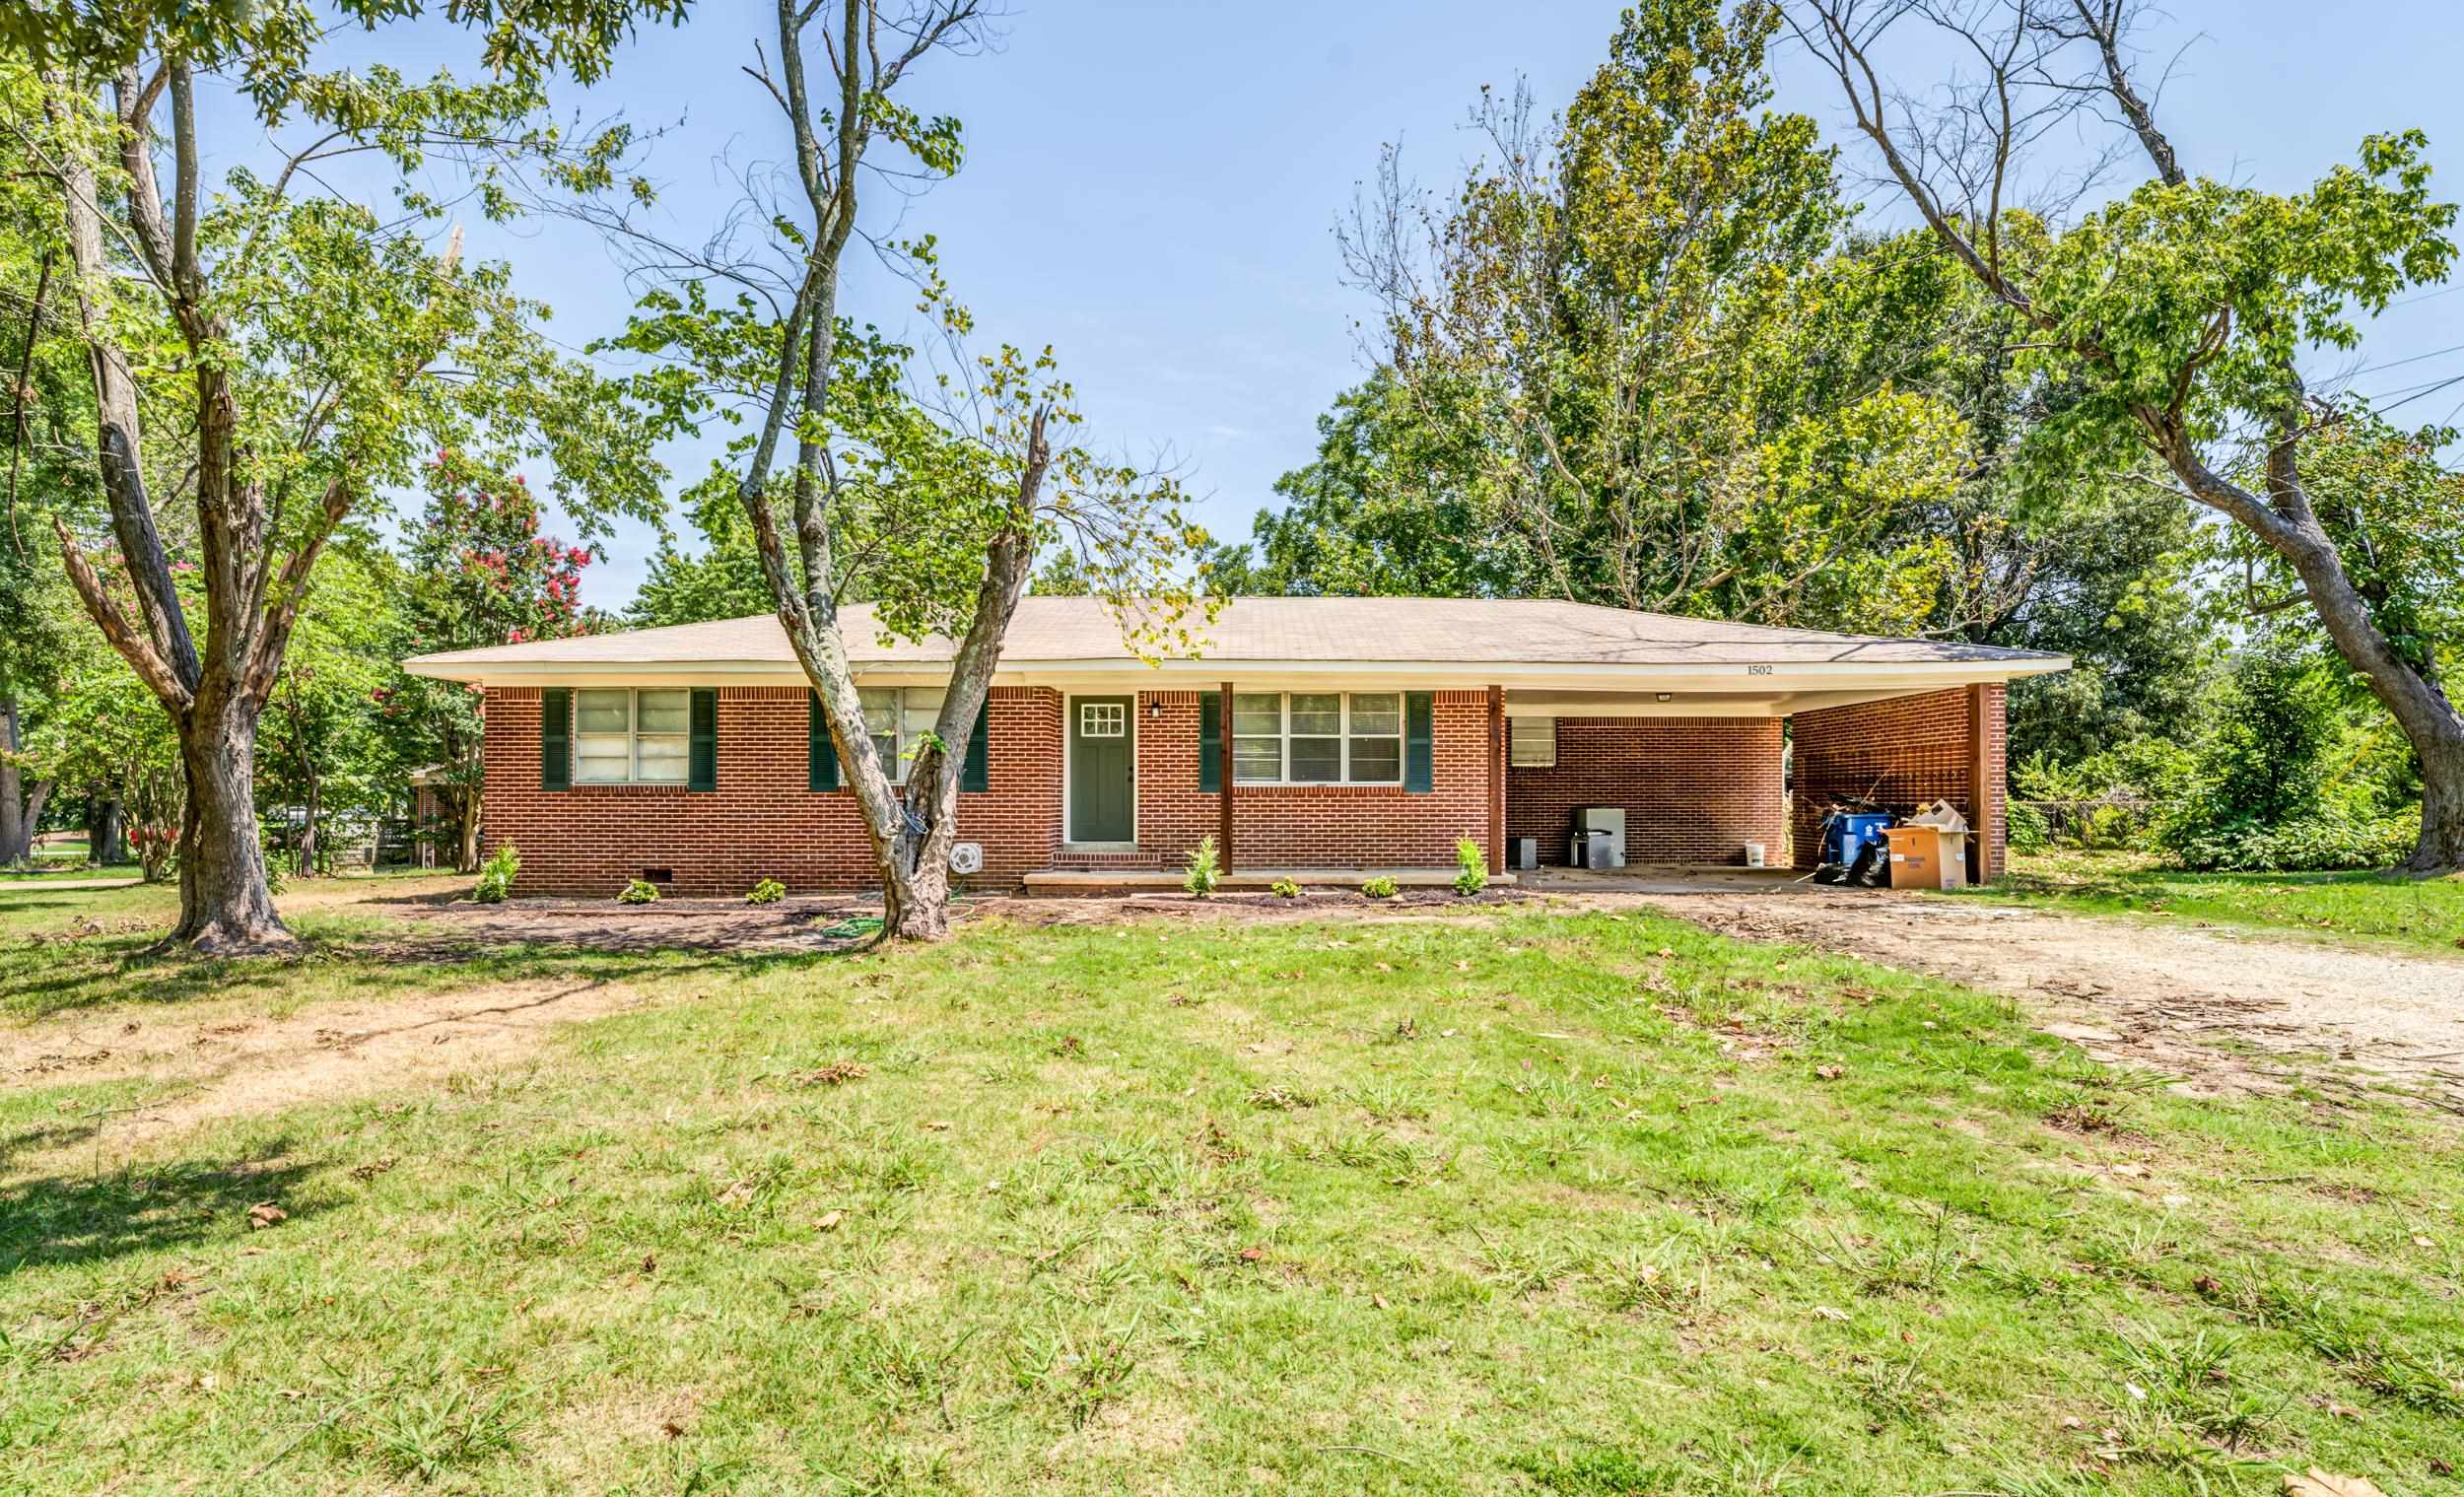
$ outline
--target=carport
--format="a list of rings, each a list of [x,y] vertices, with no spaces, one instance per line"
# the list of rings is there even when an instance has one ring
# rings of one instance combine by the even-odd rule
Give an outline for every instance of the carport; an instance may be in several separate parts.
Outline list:
[[[1970,878],[1981,881],[2000,875],[2006,854],[2004,712],[2007,676],[2031,672],[2009,652],[1990,651],[1974,664],[1999,678],[1941,684],[1945,663],[1814,669],[1829,679],[1814,690],[1805,667],[1769,666],[1770,689],[1703,691],[1674,679],[1667,690],[1507,690],[1505,820],[1510,852],[1529,838],[1542,868],[1565,868],[1577,813],[1595,806],[1624,813],[1624,862],[1632,869],[1743,867],[1752,847],[1770,867],[1813,867],[1822,812],[1837,798],[1862,798],[1904,810],[1941,798],[1954,806],[1981,835],[1971,839]]]

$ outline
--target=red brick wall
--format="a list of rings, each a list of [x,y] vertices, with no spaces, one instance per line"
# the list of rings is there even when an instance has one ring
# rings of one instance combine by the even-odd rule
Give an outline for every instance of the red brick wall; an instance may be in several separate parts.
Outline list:
[[[672,868],[668,892],[690,895],[737,895],[765,877],[781,879],[792,891],[868,889],[879,885],[871,849],[852,790],[814,794],[807,787],[807,697],[792,687],[719,687],[718,788],[694,793],[679,786],[582,785],[551,793],[540,788],[540,693],[535,689],[492,689],[487,696],[485,842],[489,851],[510,841],[521,851],[520,893],[612,896],[647,867]],[[996,688],[992,694],[987,791],[960,795],[959,838],[985,844],[986,872],[973,882],[988,887],[1014,886],[1023,872],[1048,866],[1061,835],[1061,717],[1059,694],[1043,688]]]
[[[2007,862],[2005,686],[1990,684],[1979,687],[1960,687],[1874,703],[1801,713],[1794,716],[1792,827],[1797,866],[1812,867],[1818,860],[1820,817],[1834,796],[1863,796],[1901,810],[1938,798],[1949,800],[1982,835],[1983,878],[1999,878]],[[1972,691],[1985,695],[1987,810],[1981,817],[1974,797],[1975,756]]]
[[[1557,762],[1554,768],[1510,768],[1506,776],[1508,837],[1536,837],[1542,864],[1564,864],[1574,809],[1614,805],[1626,810],[1628,863],[1743,864],[1745,843],[1760,842],[1774,864],[1783,856],[1786,810],[1782,777],[1782,724],[1778,718],[1561,718],[1557,720]]]
[[[1435,867],[1455,864],[1457,839],[1470,838],[1485,847],[1488,835],[1489,748],[1486,691],[1436,691],[1432,705],[1432,790],[1415,794],[1394,785],[1237,786],[1234,795],[1234,868],[1269,867]],[[1219,828],[1219,797],[1198,789],[1199,692],[1141,693],[1137,709],[1137,834],[1139,847],[1177,867],[1198,841]]]

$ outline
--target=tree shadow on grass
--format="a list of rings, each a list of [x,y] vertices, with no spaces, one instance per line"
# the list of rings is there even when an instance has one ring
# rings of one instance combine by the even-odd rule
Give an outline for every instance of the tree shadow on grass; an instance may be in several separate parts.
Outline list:
[[[837,949],[731,949],[679,942],[609,940],[493,942],[457,933],[411,933],[304,934],[301,953],[283,957],[200,958],[151,953],[143,940],[63,943],[37,948],[0,946],[0,1018],[30,1021],[123,1001],[165,1006],[291,987],[348,988],[334,996],[382,997],[484,984],[562,978],[597,982],[645,978],[748,976],[782,962],[795,963],[833,955]]]
[[[284,1214],[286,1227],[328,1208],[338,1200],[304,1188],[319,1164],[288,1156],[289,1139],[277,1138],[240,1161],[127,1166],[107,1173],[47,1176],[0,1187],[0,1276],[36,1266],[90,1263],[138,1253],[247,1234],[251,1206],[272,1201]]]

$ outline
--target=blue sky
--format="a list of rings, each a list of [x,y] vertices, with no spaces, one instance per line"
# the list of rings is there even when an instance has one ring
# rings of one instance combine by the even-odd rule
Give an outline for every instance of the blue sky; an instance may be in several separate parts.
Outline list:
[[[997,53],[924,63],[909,102],[965,119],[970,157],[960,175],[905,207],[904,231],[937,234],[955,295],[975,309],[984,340],[1055,345],[1100,445],[1141,459],[1174,459],[1216,534],[1243,538],[1276,476],[1310,458],[1317,415],[1364,371],[1356,335],[1368,304],[1341,285],[1332,225],[1387,141],[1401,139],[1416,176],[1443,186],[1475,147],[1460,127],[1480,87],[1528,76],[1544,104],[1560,103],[1602,59],[1618,8],[1607,3],[1500,4],[1487,0],[1300,6],[1032,1],[1013,10]],[[2443,195],[2464,198],[2464,94],[2452,82],[2451,13],[2433,0],[2376,5],[2363,25],[2344,7],[2263,0],[2178,0],[2162,50],[2197,36],[2163,100],[2163,116],[2190,169],[2269,187],[2295,188],[2351,155],[2361,134],[2415,125],[2430,132]],[[603,87],[562,99],[588,115],[620,109],[643,126],[677,122],[650,158],[671,231],[698,233],[730,199],[711,165],[721,151],[770,158],[782,149],[778,118],[742,72],[772,8],[742,0],[702,0],[689,27],[643,36]],[[555,304],[558,336],[577,344],[620,325],[631,299],[605,251],[571,229],[539,224],[516,238],[475,234],[473,251],[512,257],[525,289]],[[2386,393],[2463,374],[2464,296],[2431,292],[2383,317],[2360,356],[2320,366],[2321,374],[2360,369],[2356,388]],[[620,607],[639,585],[651,537],[628,526],[586,581],[586,601]],[[1824,79],[1795,55],[1780,60],[1781,105],[1812,113],[1836,137],[1842,125]],[[856,275],[845,309],[895,330],[906,326],[913,298],[875,272]],[[390,48],[404,67],[467,57],[467,41],[439,32]],[[2464,383],[2407,404],[2397,417],[2435,421],[2464,401]],[[680,479],[699,473],[717,442],[673,453]],[[1927,58],[1910,51],[1909,80],[1924,81]]]

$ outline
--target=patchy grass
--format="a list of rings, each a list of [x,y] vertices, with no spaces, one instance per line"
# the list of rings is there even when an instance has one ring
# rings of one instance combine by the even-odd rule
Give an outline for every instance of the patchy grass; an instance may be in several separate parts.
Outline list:
[[[2010,875],[1998,884],[1950,896],[2094,913],[2140,915],[2288,931],[2324,939],[2357,939],[2451,953],[2464,949],[2464,877],[2419,880],[2376,873],[2193,873],[2160,867],[2145,855],[2126,852],[2054,852],[2013,855]]]
[[[1673,919],[1508,912],[1334,924],[980,925],[928,952],[685,960],[492,952],[469,966],[386,959],[382,919],[347,906],[299,911],[309,959],[176,969],[132,958],[137,932],[53,940],[74,915],[0,893],[0,977],[14,1021],[106,1035],[119,1019],[353,1000],[622,965],[635,988],[696,999],[574,1026],[528,1060],[376,1096],[218,1120],[133,1156],[100,1134],[56,1150],[42,1120],[119,1106],[129,1082],[84,1072],[12,1077],[0,1113],[0,1490],[68,1491],[1553,1493],[2269,1493],[2309,1464],[2423,1493],[2464,1461],[2464,1144],[2450,1119],[2294,1099],[2201,1101],[2094,1065],[1994,997],[1843,959],[1724,940]],[[138,895],[103,890],[81,912],[105,926],[163,913]]]

